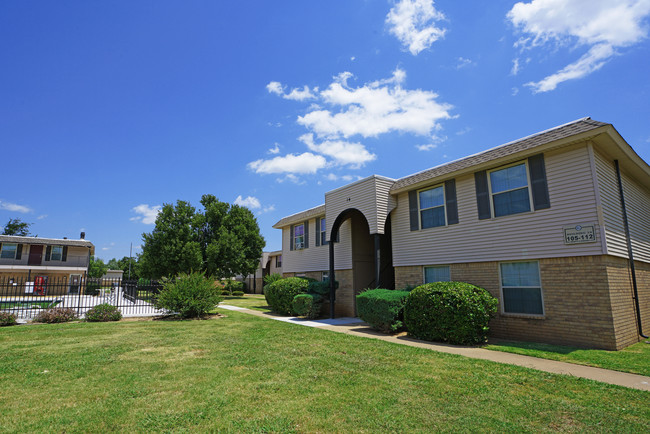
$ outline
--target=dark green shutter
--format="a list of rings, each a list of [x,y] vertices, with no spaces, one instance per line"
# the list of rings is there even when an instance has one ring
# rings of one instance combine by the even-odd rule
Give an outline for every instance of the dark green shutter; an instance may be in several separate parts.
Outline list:
[[[47,246],[46,251],[45,261],[50,261],[52,246]]]
[[[445,196],[447,219],[447,225],[455,224],[459,224],[457,202],[455,181],[456,180],[452,179],[445,182]]]
[[[538,154],[530,157],[529,156],[528,163],[530,173],[532,197],[535,210],[550,208],[550,203],[543,154]]]
[[[67,259],[68,246],[63,246],[62,258],[62,262],[65,262]]]
[[[321,229],[320,225],[321,221],[321,218],[316,218],[315,224],[316,228],[316,246],[320,246],[321,236]]]
[[[290,251],[293,251],[294,249],[294,227],[292,224],[290,227]]]
[[[409,202],[410,231],[415,231],[419,230],[419,210],[417,196],[417,190],[413,190],[408,192]]]
[[[486,171],[475,172],[475,181],[477,201],[478,215],[478,219],[490,219],[491,217],[490,195],[488,186],[487,173]]]
[[[19,244],[17,245],[16,260],[20,260],[22,255],[22,251],[23,245],[21,244]]]
[[[304,247],[305,249],[309,247],[309,222],[308,220],[304,222]]]

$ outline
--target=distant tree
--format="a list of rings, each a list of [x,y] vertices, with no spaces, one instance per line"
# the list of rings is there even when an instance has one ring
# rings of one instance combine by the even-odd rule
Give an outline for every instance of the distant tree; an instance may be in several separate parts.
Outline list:
[[[156,219],[154,230],[150,233],[144,233],[142,251],[140,259],[140,268],[142,277],[153,278],[159,278],[165,276],[174,276],[180,273],[189,273],[193,271],[201,271],[203,267],[203,258],[199,241],[199,228],[201,224],[201,218],[197,217],[195,208],[187,202],[178,200],[176,205],[164,204]]]
[[[30,236],[29,228],[31,225],[31,223],[22,222],[20,219],[10,219],[4,227],[2,236],[3,235],[29,236]]]
[[[151,234],[143,234],[143,244],[139,267],[141,277],[157,278],[195,271],[202,271],[214,277],[225,278],[253,273],[257,268],[265,243],[254,215],[249,209],[243,207],[222,202],[212,195],[205,195],[200,199],[205,211],[198,211],[187,202],[178,201],[175,207],[169,204],[164,205],[156,220],[156,226]]]
[[[105,275],[107,270],[109,269],[108,265],[104,263],[104,261],[100,258],[96,258],[93,256],[91,256],[90,261],[88,275],[92,278],[100,278]]]
[[[123,279],[137,280],[139,278],[138,271],[138,256],[132,258],[125,256],[118,260],[114,258],[108,262],[109,269],[119,270],[123,270]]]

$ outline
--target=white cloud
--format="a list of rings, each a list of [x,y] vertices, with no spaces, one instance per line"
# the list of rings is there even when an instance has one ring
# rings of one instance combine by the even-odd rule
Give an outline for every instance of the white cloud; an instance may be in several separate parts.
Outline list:
[[[305,184],[305,181],[302,180],[297,176],[291,173],[287,173],[284,177],[278,178],[275,180],[279,183],[283,183],[286,181],[292,182],[293,183],[299,185]]]
[[[436,144],[425,144],[423,145],[416,145],[415,147],[420,151],[429,151],[434,149],[438,147],[437,146]]]
[[[0,201],[0,209],[9,211],[14,212],[25,213],[29,213],[33,211],[32,209],[26,206],[8,202]]]
[[[476,64],[471,60],[466,58],[460,57],[458,57],[457,62],[456,69],[460,69],[469,66],[473,66]]]
[[[102,247],[102,250],[105,251],[110,250],[110,247]]]
[[[141,222],[145,224],[154,224],[157,216],[160,211],[162,207],[160,205],[151,207],[147,204],[141,204],[131,209],[132,211],[140,215],[130,218],[131,221],[137,221]]]
[[[401,83],[405,80],[406,73],[398,68],[389,79],[376,81],[354,88],[347,86],[347,80],[352,77],[350,73],[342,73],[324,90],[319,93],[323,102],[340,110],[315,109],[298,118],[298,122],[321,137],[334,138],[347,138],[358,134],[364,137],[373,137],[393,131],[427,135],[438,126],[438,121],[451,118],[449,111],[452,105],[437,102],[438,95],[433,92],[421,90],[409,90],[402,88]]]
[[[545,46],[550,43],[555,47],[564,46],[574,49],[579,47],[588,49],[579,59],[537,82],[526,83],[536,93],[554,90],[561,82],[584,77],[597,70],[619,53],[617,49],[633,45],[648,37],[648,28],[643,21],[650,13],[650,0],[623,0],[619,1],[603,0],[534,0],[529,3],[520,2],[514,5],[507,15],[508,19],[524,34],[514,45],[524,50]]]
[[[511,75],[516,76],[519,72],[520,70],[519,59],[517,58],[513,60],[513,65],[511,71]]]
[[[259,215],[274,211],[276,210],[275,205],[270,205],[263,208],[259,211],[256,213]]]
[[[246,198],[242,198],[242,196],[238,195],[234,202],[235,205],[237,205],[251,209],[256,209],[261,208],[261,204],[259,200],[256,197],[248,196]]]
[[[314,173],[327,165],[327,161],[323,156],[314,154],[309,152],[306,152],[298,155],[290,154],[284,156],[280,156],[267,160],[261,159],[248,163],[248,168],[260,174],[283,173],[292,173],[307,174]]]
[[[436,41],[445,35],[446,29],[437,27],[437,22],[445,19],[445,15],[435,9],[433,0],[400,0],[389,12],[386,18],[386,22],[389,26],[390,33],[394,35],[411,54],[415,55],[428,48]]]
[[[511,90],[511,96],[515,96],[519,93],[519,89],[517,87],[513,87]]]
[[[354,62],[356,59],[355,55],[354,57],[353,55],[351,58],[350,56],[350,61]]]
[[[49,216],[46,214],[42,214],[44,215],[39,215],[37,218],[37,220],[41,220],[46,218]]]
[[[340,180],[347,181],[351,181],[361,179],[361,177],[357,175],[356,176],[352,175],[343,175],[339,176],[333,173],[330,173],[325,176],[325,180],[332,181],[336,181]]]
[[[279,154],[280,150],[279,145],[278,143],[275,143],[273,148],[270,148],[267,152],[270,154]]]
[[[340,140],[325,140],[318,144],[314,142],[313,134],[309,133],[299,137],[299,140],[306,144],[309,149],[320,154],[333,158],[336,164],[345,165],[349,165],[354,168],[358,168],[362,166],[366,163],[376,159],[376,155],[371,153],[360,143],[353,143]]]
[[[302,101],[309,99],[314,99],[315,96],[311,89],[306,85],[301,89],[297,88],[292,89],[289,93],[284,93],[284,86],[280,82],[274,81],[270,81],[266,87],[269,93],[275,94],[285,99],[291,100]],[[317,87],[313,89],[313,92],[319,92]]]

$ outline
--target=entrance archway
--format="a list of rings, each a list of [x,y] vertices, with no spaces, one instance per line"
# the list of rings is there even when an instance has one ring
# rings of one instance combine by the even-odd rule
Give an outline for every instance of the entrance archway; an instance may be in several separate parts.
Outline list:
[[[330,317],[334,319],[336,308],[335,265],[334,242],[339,241],[339,230],[344,221],[350,220],[350,241],[352,268],[351,288],[344,288],[349,295],[350,300],[344,300],[348,305],[346,311],[357,316],[356,303],[356,296],[364,289],[381,287],[394,289],[394,272],[392,264],[392,248],[390,228],[390,217],[387,218],[385,234],[370,234],[369,225],[365,215],[356,208],[349,208],[340,213],[334,221],[329,238],[330,311]]]

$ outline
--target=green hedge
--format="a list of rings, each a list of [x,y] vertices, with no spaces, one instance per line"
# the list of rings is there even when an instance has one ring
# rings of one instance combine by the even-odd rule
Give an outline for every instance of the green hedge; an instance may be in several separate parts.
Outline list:
[[[374,328],[385,333],[392,333],[400,330],[404,327],[403,318],[404,308],[407,298],[411,294],[407,291],[399,291],[384,289],[374,289],[363,292],[356,297],[357,301],[357,310],[359,318],[371,325]]]
[[[296,295],[306,293],[309,285],[309,281],[305,279],[296,277],[290,277],[275,281],[265,287],[265,298],[271,309],[277,313],[284,315],[291,315],[293,311],[293,300]]]
[[[195,317],[199,317],[206,314],[215,308],[223,299],[221,295],[221,290],[217,288],[213,281],[206,279],[203,273],[194,272],[190,274],[182,274],[163,283],[163,288],[155,299],[154,303],[157,308],[178,313],[182,318]]]
[[[455,344],[468,345],[482,343],[486,341],[489,329],[488,324],[490,318],[496,313],[498,301],[486,290],[465,282],[436,282],[419,286],[412,291],[407,299],[404,311],[405,324],[409,334],[416,338],[433,341],[440,341]]]
[[[309,319],[315,319],[320,315],[321,303],[321,296],[314,294],[298,294],[293,298],[292,305],[292,311],[294,315],[305,317]]]
[[[122,319],[122,315],[120,311],[117,307],[107,303],[103,303],[95,306],[86,312],[85,317],[87,322],[99,322],[118,321]]]

